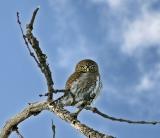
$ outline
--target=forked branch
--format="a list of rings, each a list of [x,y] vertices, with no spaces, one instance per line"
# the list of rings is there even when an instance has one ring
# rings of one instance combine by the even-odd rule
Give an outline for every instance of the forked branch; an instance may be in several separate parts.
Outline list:
[[[47,57],[42,51],[39,45],[39,42],[33,34],[32,32],[33,28],[33,23],[34,25],[35,18],[39,9],[40,8],[36,8],[33,13],[32,16],[31,20],[30,21],[28,25],[27,23],[26,30],[26,35],[25,35],[21,26],[21,23],[19,17],[19,12],[17,12],[17,21],[20,27],[23,37],[23,38],[28,49],[30,54],[34,59],[38,65],[38,66],[43,74],[44,74],[47,84],[48,90],[48,101],[52,101],[53,94],[52,92],[54,91],[53,86],[54,82],[53,84],[51,69],[50,71],[49,64],[47,62]],[[33,51],[33,53],[31,49],[32,47]],[[30,45],[29,47],[29,43]],[[30,46],[31,46],[31,47],[30,49]]]
[[[83,134],[87,137],[92,138],[114,138],[114,137],[107,135],[104,134],[91,128],[84,124],[83,124],[78,120],[73,117],[70,113],[70,112],[57,105],[52,102],[52,105],[50,105],[50,104],[52,100],[52,96],[54,92],[53,85],[53,82],[51,72],[48,64],[46,60],[47,58],[48,57],[44,54],[39,46],[39,42],[36,38],[32,33],[33,28],[33,24],[37,13],[39,9],[40,8],[36,8],[33,13],[30,23],[26,26],[27,32],[25,36],[23,32],[23,31],[19,17],[19,13],[17,13],[17,21],[20,27],[23,37],[23,38],[31,56],[33,57],[41,71],[44,75],[46,79],[48,88],[48,93],[46,94],[48,97],[48,99],[49,100],[36,103],[29,104],[23,111],[19,113],[15,116],[8,120],[2,129],[0,133],[0,138],[8,138],[9,135],[14,131],[15,131],[14,128],[18,128],[17,126],[22,122],[28,118],[34,115],[34,116],[45,110],[47,110],[53,113],[54,113],[63,120],[67,122],[72,125],[72,126]],[[55,92],[59,92],[59,90],[55,91]],[[30,47],[31,45],[31,49]],[[33,49],[33,53],[32,51]]]

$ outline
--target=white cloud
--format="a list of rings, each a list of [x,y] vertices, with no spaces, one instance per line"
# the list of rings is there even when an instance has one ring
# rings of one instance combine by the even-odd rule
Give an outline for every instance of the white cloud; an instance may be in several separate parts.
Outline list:
[[[154,12],[148,11],[150,10],[144,9],[146,10],[143,10],[142,15],[137,18],[137,19],[132,22],[130,22],[129,21],[128,26],[124,32],[124,42],[122,46],[122,51],[126,53],[131,55],[135,53],[136,50],[140,50],[143,48],[149,47],[154,45],[156,44],[160,44],[160,13]],[[143,7],[141,8],[143,9]]]
[[[125,1],[126,0],[108,0],[108,3],[110,7],[115,9],[122,6],[123,3],[124,5]]]
[[[121,8],[121,5],[125,3],[124,2],[127,0],[90,0],[95,3],[99,3],[108,4],[110,8],[114,9]]]
[[[135,87],[138,92],[144,92],[142,91],[152,90],[156,88],[158,88],[160,81],[160,64],[157,64],[150,72],[146,72],[141,78],[136,87]]]
[[[152,78],[149,78],[152,76],[144,75],[141,79],[139,83],[136,87],[137,90],[140,91],[148,90],[152,89],[154,85],[154,81],[150,79]]]

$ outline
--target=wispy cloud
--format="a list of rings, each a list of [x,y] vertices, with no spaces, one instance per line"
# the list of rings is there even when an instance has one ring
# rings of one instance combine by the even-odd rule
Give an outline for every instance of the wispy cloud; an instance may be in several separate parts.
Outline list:
[[[121,46],[121,50],[126,54],[131,55],[136,54],[137,51],[143,51],[142,49],[146,48],[151,47],[154,45],[160,44],[160,13],[155,10],[155,9],[151,7],[158,1],[156,0],[151,1],[149,0],[143,1],[134,0],[136,1],[118,0],[89,0],[95,3],[99,4],[99,3],[108,5],[110,7],[107,7],[103,8],[101,16],[102,16],[102,24],[106,30],[106,37],[107,41],[110,36],[110,40],[114,42],[115,41],[120,41],[119,45]]]
[[[153,79],[152,81],[150,77],[153,75],[144,75],[141,79],[139,83],[136,88],[137,90],[141,92],[147,90],[149,90],[153,88],[154,84]]]
[[[135,54],[136,50],[137,51],[143,50],[143,48],[151,47],[156,45],[159,44],[160,44],[160,13],[151,10],[150,11],[148,7],[149,3],[145,4],[143,3],[141,7],[141,11],[142,11],[135,20],[131,21],[128,22],[128,26],[126,28],[123,33],[124,41],[124,42],[122,45],[122,51],[130,55]]]
[[[106,4],[111,8],[115,10],[118,8],[122,8],[121,7],[125,2],[127,0],[89,0],[91,1],[98,4],[101,3],[102,4]]]
[[[154,89],[155,91],[158,87],[159,89],[160,77],[160,63],[158,64],[154,67],[153,68],[150,72],[144,73],[144,75],[142,75],[142,76],[136,87],[136,89],[138,92],[149,91]]]
[[[125,3],[127,3],[125,1],[127,0],[109,0],[107,1],[110,7],[114,9],[119,8]]]

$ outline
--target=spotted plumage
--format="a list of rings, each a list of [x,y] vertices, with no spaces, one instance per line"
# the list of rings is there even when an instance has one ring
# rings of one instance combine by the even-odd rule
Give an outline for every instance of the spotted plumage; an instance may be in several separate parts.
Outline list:
[[[98,66],[96,62],[92,60],[88,59],[86,59],[79,62],[78,63],[75,68],[75,72],[69,77],[66,83],[65,89],[67,90],[62,97],[58,98],[55,102],[63,106],[75,106],[79,108],[79,110],[73,115],[76,115],[86,106],[91,104],[93,100],[97,97],[100,91],[102,84],[100,78],[100,76]]]

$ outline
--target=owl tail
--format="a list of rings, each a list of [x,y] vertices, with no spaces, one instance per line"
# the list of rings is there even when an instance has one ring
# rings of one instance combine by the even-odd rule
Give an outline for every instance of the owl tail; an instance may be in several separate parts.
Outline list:
[[[55,103],[61,106],[71,106],[72,105],[74,100],[73,101],[73,96],[72,95],[68,93],[69,94],[65,94],[54,101]]]

